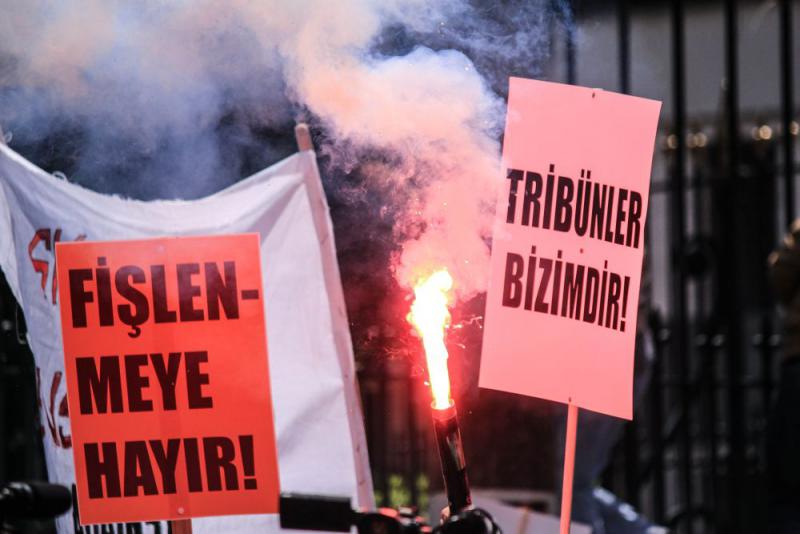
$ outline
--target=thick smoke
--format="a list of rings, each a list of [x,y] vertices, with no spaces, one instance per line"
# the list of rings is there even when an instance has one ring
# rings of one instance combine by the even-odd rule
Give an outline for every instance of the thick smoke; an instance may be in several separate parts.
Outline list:
[[[334,174],[360,173],[359,185],[328,183],[344,201],[379,203],[374,215],[391,226],[395,246],[392,263],[397,281],[406,286],[439,266],[450,268],[462,298],[483,289],[487,278],[488,238],[499,173],[499,139],[504,118],[502,94],[508,75],[532,75],[546,51],[555,13],[549,1],[329,0],[299,1],[218,0],[127,2],[111,0],[0,0],[0,122],[16,136],[11,145],[36,160],[46,139],[59,145],[50,158],[74,181],[98,190],[142,198],[169,197],[193,198],[210,193],[293,151],[287,132],[295,120],[310,120],[318,133],[318,148]]]

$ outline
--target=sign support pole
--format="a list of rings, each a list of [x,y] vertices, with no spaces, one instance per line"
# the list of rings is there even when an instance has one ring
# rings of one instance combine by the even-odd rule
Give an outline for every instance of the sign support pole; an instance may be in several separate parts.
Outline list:
[[[560,534],[569,534],[571,518],[575,457],[578,414],[578,407],[570,403],[568,406],[564,460],[561,506],[560,529]]]
[[[170,525],[172,534],[192,534],[192,524],[191,519],[180,519],[178,520],[171,520]]]
[[[314,150],[313,142],[312,141],[309,128],[306,123],[300,123],[295,126],[295,136],[299,151]]]

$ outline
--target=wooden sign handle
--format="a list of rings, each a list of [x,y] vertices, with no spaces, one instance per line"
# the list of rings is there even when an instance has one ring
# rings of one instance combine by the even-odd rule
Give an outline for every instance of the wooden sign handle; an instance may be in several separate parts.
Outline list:
[[[560,530],[560,534],[569,534],[570,529],[575,459],[576,441],[578,414],[578,407],[572,404],[568,404],[566,436],[564,456],[564,464],[562,490],[561,505]]]
[[[300,152],[308,150],[313,150],[314,148],[309,129],[308,125],[304,123],[300,123],[295,126],[295,136],[297,145]]]
[[[170,525],[172,534],[192,534],[192,526],[191,519],[184,519],[182,520],[171,520]]]

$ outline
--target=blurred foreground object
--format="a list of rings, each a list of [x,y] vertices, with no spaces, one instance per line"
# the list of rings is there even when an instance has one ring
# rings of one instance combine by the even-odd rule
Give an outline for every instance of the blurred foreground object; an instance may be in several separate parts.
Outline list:
[[[70,509],[72,502],[71,492],[65,487],[61,485],[42,482],[12,482],[0,489],[0,532],[6,532],[5,521],[12,519],[51,519],[65,513]]]
[[[783,359],[781,363],[778,392],[768,420],[767,435],[767,467],[770,528],[769,532],[779,534],[800,532],[800,409],[800,320],[800,220],[795,220],[780,247],[769,256],[769,274],[774,293],[784,313],[783,322]]]
[[[353,509],[349,498],[342,497],[283,493],[280,499],[280,524],[282,529],[290,529],[341,532],[350,532],[355,525],[359,534],[414,534],[435,532],[445,534],[498,534],[502,532],[489,513],[481,509],[468,509],[449,516],[439,525],[433,528],[429,525],[411,509],[403,508],[397,510],[389,508],[381,508],[371,511]]]
[[[491,514],[495,522],[503,532],[511,534],[557,534],[559,530],[559,520],[557,516],[532,510],[527,506],[511,506],[505,502],[505,497],[498,496],[496,491],[487,489],[483,490],[476,489],[473,494],[473,502],[475,506]],[[441,509],[444,504],[445,495],[440,493],[432,496],[429,509],[431,517],[434,517],[437,510]],[[593,534],[590,527],[577,521],[572,521],[570,528],[570,534]]]

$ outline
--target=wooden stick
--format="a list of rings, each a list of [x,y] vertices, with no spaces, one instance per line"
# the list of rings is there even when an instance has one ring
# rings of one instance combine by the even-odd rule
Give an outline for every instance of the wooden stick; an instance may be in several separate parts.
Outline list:
[[[314,150],[309,128],[307,124],[303,123],[298,123],[295,128],[295,135],[298,148],[300,152],[308,150]]]
[[[192,526],[191,519],[186,519],[182,520],[171,520],[170,522],[171,530],[172,534],[192,534]]]
[[[570,528],[572,503],[575,457],[578,414],[578,406],[569,403],[568,407],[563,476],[561,505],[560,534],[569,534]]]
[[[528,525],[530,521],[531,511],[529,507],[525,505],[522,509],[522,516],[517,530],[517,534],[526,534],[528,529]]]

